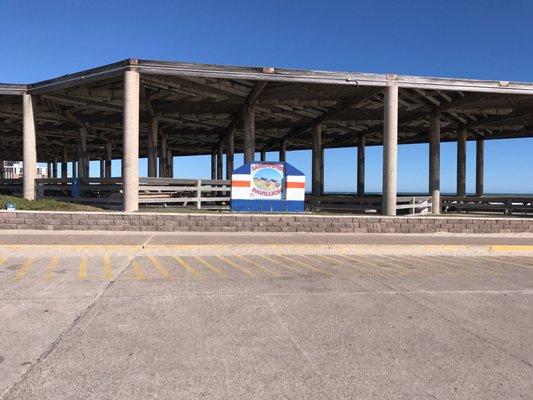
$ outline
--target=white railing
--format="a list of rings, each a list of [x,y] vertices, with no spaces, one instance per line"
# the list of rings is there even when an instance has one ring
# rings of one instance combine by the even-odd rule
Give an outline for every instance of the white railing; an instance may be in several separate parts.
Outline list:
[[[228,209],[230,200],[231,181],[227,180],[206,180],[184,179],[162,178],[140,178],[139,195],[139,204],[147,205],[178,205],[187,206],[191,204],[195,205],[196,209]]]
[[[308,195],[306,198],[306,204],[309,209],[320,211],[336,211],[355,212],[380,213],[382,208],[382,196],[337,196],[333,195],[315,196]],[[401,211],[398,213],[419,214],[423,214],[431,212],[432,204],[432,196],[401,196],[397,198],[397,210]]]
[[[443,196],[441,199],[443,212],[473,212],[496,213],[502,213],[506,215],[524,215],[533,214],[533,197],[522,197],[492,196],[475,197],[465,196]]]

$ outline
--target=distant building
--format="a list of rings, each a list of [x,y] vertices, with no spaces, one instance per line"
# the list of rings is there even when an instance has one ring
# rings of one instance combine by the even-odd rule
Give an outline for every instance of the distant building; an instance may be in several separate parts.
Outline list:
[[[19,161],[3,161],[0,166],[0,178],[7,179],[17,179],[22,178],[23,172],[23,162]],[[37,168],[37,174],[36,178],[48,178],[48,172],[47,167],[43,167],[38,165]]]

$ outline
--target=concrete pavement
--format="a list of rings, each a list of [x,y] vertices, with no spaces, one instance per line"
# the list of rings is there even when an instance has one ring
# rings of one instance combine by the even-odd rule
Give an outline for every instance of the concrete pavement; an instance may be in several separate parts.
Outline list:
[[[123,235],[115,239],[105,235],[23,235],[7,237],[0,233],[0,244],[10,240],[16,247],[2,246],[0,254],[0,391],[5,399],[44,399],[251,398],[450,399],[529,399],[533,390],[533,260],[521,253],[479,255],[393,254],[258,254],[254,252],[231,254],[237,240],[275,245],[325,243],[364,244],[366,237],[303,235],[260,237],[218,235]],[[218,254],[199,254],[186,245],[203,243],[226,249]],[[383,236],[384,244],[406,246],[426,239]],[[527,244],[530,238],[490,238],[504,245]],[[89,244],[111,245],[118,242],[139,246],[118,252],[120,246],[98,247]],[[432,238],[432,244],[454,243],[456,238]],[[170,248],[148,246],[151,240],[160,245],[171,243]],[[31,243],[51,244],[46,252]]]

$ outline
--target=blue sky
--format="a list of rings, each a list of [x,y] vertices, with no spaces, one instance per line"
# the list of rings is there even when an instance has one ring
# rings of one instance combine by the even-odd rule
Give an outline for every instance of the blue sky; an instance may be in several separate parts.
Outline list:
[[[529,2],[516,0],[502,1],[335,1],[207,1],[108,1],[1,0],[0,5],[0,50],[3,55],[0,65],[0,82],[23,82],[40,80],[130,57],[242,65],[268,65],[284,67],[527,81],[533,81],[533,14]],[[488,141],[485,150],[485,188],[487,192],[533,193],[532,165],[533,139]],[[399,146],[399,191],[427,191],[428,145]],[[325,150],[325,190],[355,190],[355,149]],[[208,177],[210,165],[206,156],[175,159],[175,177]],[[442,144],[441,189],[445,192],[455,191],[455,144]],[[367,149],[367,191],[379,191],[381,187],[381,148]],[[287,160],[310,176],[310,153],[289,152]],[[475,144],[468,143],[467,190],[473,190]],[[141,173],[146,171],[146,163],[141,160]],[[268,159],[275,160],[275,154],[269,154]],[[238,157],[236,165],[243,159]]]

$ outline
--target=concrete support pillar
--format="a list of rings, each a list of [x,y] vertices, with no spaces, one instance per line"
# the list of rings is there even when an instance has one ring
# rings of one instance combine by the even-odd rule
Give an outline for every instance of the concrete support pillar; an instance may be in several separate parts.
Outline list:
[[[223,164],[224,146],[222,142],[220,142],[217,149],[217,169],[216,176],[218,180],[222,180],[223,178]]]
[[[484,195],[484,139],[477,139],[476,142],[476,197],[480,197]]]
[[[361,135],[359,138],[357,152],[357,196],[364,196],[365,192],[365,163],[366,141],[366,135]]]
[[[68,148],[65,144],[62,149],[62,153],[61,172],[61,178],[66,179],[68,176],[67,168],[68,162]]]
[[[217,178],[217,155],[215,151],[213,150],[211,154],[211,179],[213,179],[213,180]]]
[[[167,147],[167,139],[165,134],[161,134],[160,141],[159,162],[159,177],[166,177],[167,175],[168,170]]]
[[[157,166],[158,128],[158,117],[153,117],[149,120],[148,127],[148,177],[157,177]]]
[[[383,144],[383,188],[382,211],[383,215],[387,215],[391,216],[396,215],[397,197],[397,151],[398,129],[398,87],[396,83],[392,82],[387,84],[385,91],[384,104],[384,121]]]
[[[78,131],[78,178],[88,178],[88,164],[87,145],[86,141],[87,127],[81,127]]]
[[[77,163],[76,161],[72,161],[71,163],[72,173],[72,178],[76,178],[78,176],[77,171]]]
[[[244,164],[255,160],[255,106],[246,104],[244,112]]]
[[[138,207],[139,175],[139,168],[138,164],[139,152],[139,101],[140,79],[139,72],[134,70],[124,71],[124,121],[123,125],[124,129],[124,138],[123,136],[124,146],[123,160],[124,168],[123,182],[124,190],[124,211],[128,212],[137,211]]]
[[[234,145],[235,131],[234,129],[229,132],[228,133],[227,137],[226,158],[226,174],[225,179],[227,180],[231,180],[233,169],[234,171]]]
[[[325,167],[324,160],[324,149],[321,145],[320,158],[320,195],[323,195],[324,193],[324,165]]]
[[[5,167],[4,165],[5,161],[1,159],[0,160],[0,179],[5,179]]]
[[[22,98],[23,104],[23,195],[25,199],[31,200],[35,199],[35,185],[37,156],[36,147],[36,136],[35,121],[33,100],[30,94],[23,94]]]
[[[100,172],[99,177],[101,178],[105,178],[105,161],[104,159],[100,159],[99,162],[99,166]]]
[[[430,115],[429,138],[429,191],[432,198],[432,210],[433,214],[440,214],[440,112],[436,111]]]
[[[313,124],[312,150],[312,196],[319,196],[321,193],[321,163],[322,153],[321,149],[322,143],[321,136],[321,128],[320,124]]]
[[[286,148],[287,143],[286,139],[281,139],[280,143],[279,152],[279,161],[282,162],[286,162]]]
[[[173,178],[174,168],[174,163],[173,165],[174,159],[173,154],[171,149],[168,148],[167,151],[167,158],[166,156],[167,162],[167,172],[166,177],[171,178]]]
[[[261,150],[260,153],[260,161],[265,162],[266,160],[266,152],[265,150]]]
[[[112,146],[111,142],[106,142],[105,147],[106,152],[105,165],[105,177],[107,178],[111,178],[112,176]]]
[[[54,178],[59,178],[58,171],[58,159],[56,158],[54,158],[53,163],[53,174]]]
[[[53,178],[52,162],[51,164],[51,162],[47,162],[47,177],[49,178]]]
[[[462,130],[458,133],[457,144],[457,185],[456,192],[457,196],[466,196],[466,131]]]

